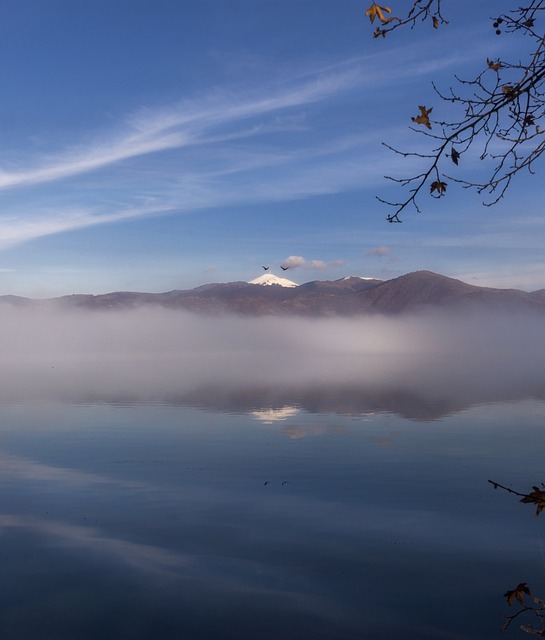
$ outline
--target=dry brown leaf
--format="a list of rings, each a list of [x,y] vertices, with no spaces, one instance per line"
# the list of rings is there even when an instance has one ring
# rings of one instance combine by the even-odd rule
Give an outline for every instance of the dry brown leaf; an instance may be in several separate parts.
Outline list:
[[[507,599],[509,606],[513,603],[515,599],[521,604],[524,605],[524,594],[531,595],[530,590],[526,583],[519,583],[516,588],[512,590],[508,590],[504,595]]]
[[[447,183],[439,180],[432,182],[430,186],[430,194],[434,194],[436,191],[438,195],[435,197],[440,197],[446,193]]]
[[[520,502],[525,503],[536,504],[536,516],[538,516],[545,507],[545,491],[536,486],[532,486],[533,491],[523,497]]]
[[[431,124],[429,119],[429,115],[433,108],[428,109],[427,110],[425,106],[419,105],[420,115],[411,118],[412,121],[418,124],[421,124],[425,126],[429,129],[432,129]]]
[[[372,24],[377,17],[384,25],[394,19],[393,17],[387,18],[385,17],[384,12],[391,14],[392,11],[389,7],[381,6],[373,2],[373,4],[366,10],[365,15],[369,17]]]
[[[499,61],[495,62],[487,58],[487,62],[488,68],[492,70],[497,72],[502,66],[500,62]]]

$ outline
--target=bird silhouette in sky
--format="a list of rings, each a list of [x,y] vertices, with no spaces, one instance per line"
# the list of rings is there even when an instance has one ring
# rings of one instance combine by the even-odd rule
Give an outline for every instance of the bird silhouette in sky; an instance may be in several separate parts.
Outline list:
[[[262,264],[262,267],[266,272],[269,268],[269,266],[263,266]]]
[[[281,269],[284,271],[289,269],[289,266],[285,266],[287,267],[281,265]]]

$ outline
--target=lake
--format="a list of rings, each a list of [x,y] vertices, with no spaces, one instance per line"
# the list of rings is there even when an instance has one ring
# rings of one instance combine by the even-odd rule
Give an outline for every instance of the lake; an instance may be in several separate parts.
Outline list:
[[[516,497],[491,487],[489,478],[524,491],[543,479],[545,401],[531,398],[474,405],[443,413],[435,402],[398,394],[378,397],[365,389],[303,389],[293,392],[263,388],[230,390],[205,389],[178,399],[140,402],[130,398],[73,402],[45,401],[4,402],[1,408],[2,536],[2,589],[0,627],[3,638],[480,638],[499,638],[502,613],[509,612],[502,593],[522,581],[541,588],[545,571],[542,546],[545,529],[531,505],[521,505]]]
[[[177,314],[47,316],[3,311],[0,372],[1,567],[0,631],[2,639],[278,639],[487,639],[520,636],[519,624],[536,622],[532,617],[515,619],[502,636],[500,615],[512,612],[502,594],[526,581],[537,595],[545,596],[544,516],[535,518],[535,507],[487,482],[492,479],[521,492],[544,480],[545,422],[545,364],[541,322],[495,322],[492,338],[489,318],[464,326],[444,318],[422,325],[421,319],[324,321],[197,319]]]

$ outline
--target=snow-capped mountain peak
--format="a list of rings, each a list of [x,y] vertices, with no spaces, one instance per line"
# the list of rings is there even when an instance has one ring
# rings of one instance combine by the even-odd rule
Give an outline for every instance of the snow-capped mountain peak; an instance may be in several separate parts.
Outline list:
[[[278,285],[284,287],[298,287],[297,283],[294,282],[288,279],[277,276],[271,273],[268,273],[249,281],[249,284],[263,285],[265,286],[274,285]]]

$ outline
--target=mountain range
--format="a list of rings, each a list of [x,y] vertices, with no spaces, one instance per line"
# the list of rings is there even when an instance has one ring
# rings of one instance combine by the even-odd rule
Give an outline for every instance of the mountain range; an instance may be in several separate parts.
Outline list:
[[[289,280],[269,274],[250,282],[212,283],[188,290],[175,290],[162,293],[116,292],[96,295],[76,294],[44,300],[36,300],[10,295],[0,296],[0,303],[20,306],[53,305],[66,309],[124,309],[147,306],[157,306],[201,313],[232,313],[257,316],[262,315],[321,317],[346,316],[362,314],[396,314],[427,309],[457,309],[482,308],[515,312],[529,310],[545,312],[545,289],[529,292],[516,289],[501,289],[477,286],[422,269],[390,280],[382,280],[352,276],[332,281],[315,280],[299,285]]]

